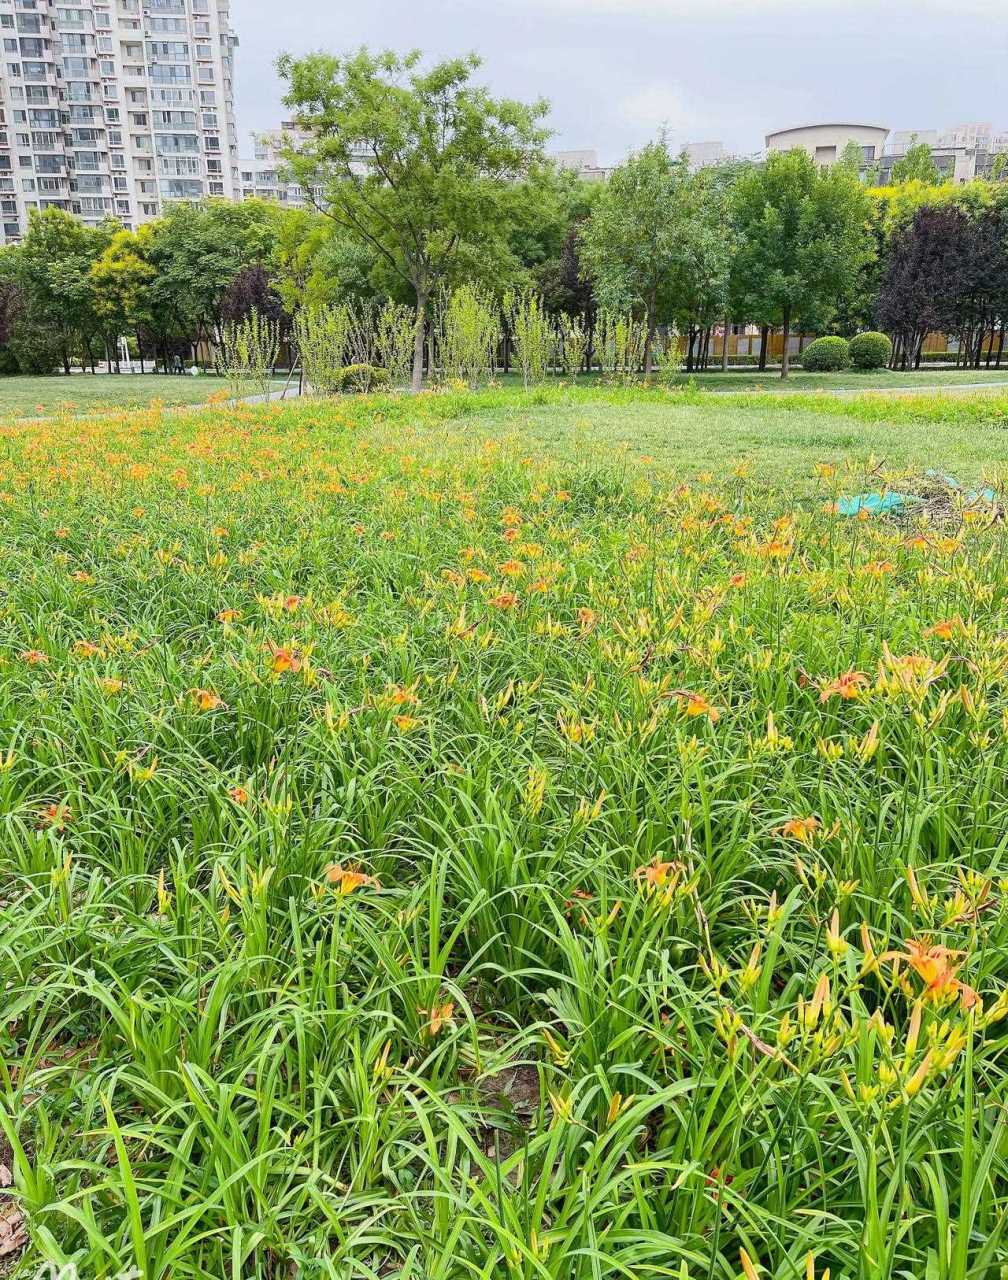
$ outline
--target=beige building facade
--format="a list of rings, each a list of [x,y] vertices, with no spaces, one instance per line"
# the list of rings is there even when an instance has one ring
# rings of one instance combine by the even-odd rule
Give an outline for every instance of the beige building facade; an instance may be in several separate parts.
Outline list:
[[[831,166],[839,160],[848,144],[852,141],[861,148],[863,163],[872,164],[881,157],[889,131],[886,127],[852,123],[825,123],[781,130],[767,135],[765,141],[767,153],[804,149],[820,165]]]

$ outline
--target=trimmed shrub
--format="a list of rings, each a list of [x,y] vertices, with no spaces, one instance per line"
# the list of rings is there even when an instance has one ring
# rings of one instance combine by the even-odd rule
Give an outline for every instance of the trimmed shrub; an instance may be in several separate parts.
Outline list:
[[[364,393],[387,387],[391,380],[387,370],[363,363],[345,366],[337,375],[337,389],[346,393]]]
[[[845,368],[850,364],[849,344],[847,340],[838,336],[827,336],[815,340],[802,352],[801,361],[803,369],[810,372],[835,372]]]
[[[857,335],[849,342],[849,354],[852,365],[857,369],[867,371],[885,368],[891,359],[893,347],[889,338],[883,332],[869,331]]]

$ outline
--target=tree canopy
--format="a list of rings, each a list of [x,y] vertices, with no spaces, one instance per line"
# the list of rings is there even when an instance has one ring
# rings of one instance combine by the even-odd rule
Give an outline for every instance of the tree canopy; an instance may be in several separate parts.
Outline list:
[[[305,146],[287,148],[286,159],[303,188],[323,187],[326,213],[371,249],[414,293],[417,320],[413,370],[414,389],[421,384],[425,329],[430,301],[442,283],[476,274],[487,261],[511,257],[507,231],[514,219],[518,183],[534,174],[546,135],[540,124],[547,111],[544,101],[526,105],[511,99],[495,99],[471,80],[480,63],[475,55],[422,68],[420,54],[371,53],[364,49],[346,58],[320,53],[297,59],[284,54],[277,66],[289,89],[284,101],[311,139]]]
[[[735,185],[733,204],[740,242],[735,262],[735,291],[746,314],[762,323],[782,326],[785,335],[781,377],[787,377],[789,364],[788,339],[793,325],[804,320],[818,320],[856,286],[858,277],[874,251],[868,230],[869,204],[861,184],[844,165],[821,171],[804,150],[770,154],[763,166],[743,175]]]

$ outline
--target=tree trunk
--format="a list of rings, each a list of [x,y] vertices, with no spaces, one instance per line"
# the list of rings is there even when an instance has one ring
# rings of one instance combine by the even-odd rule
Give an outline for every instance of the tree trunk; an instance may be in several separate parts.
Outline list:
[[[423,378],[424,351],[426,332],[426,321],[428,298],[426,293],[418,289],[417,293],[416,314],[411,388],[414,393],[418,392],[422,389]]]
[[[761,329],[761,345],[759,363],[759,370],[765,373],[767,366],[767,351],[769,332],[769,326],[763,325]]]
[[[783,343],[781,367],[781,379],[787,379],[789,372],[789,343],[790,331],[791,311],[789,306],[785,306],[783,310]]]
[[[1008,326],[1008,320],[1002,320],[999,339],[996,361],[996,368],[1001,369],[1002,357],[1005,345],[1006,333],[1006,326]]]
[[[722,372],[727,372],[728,368],[728,347],[730,327],[730,322],[727,315],[724,320],[724,328],[722,349],[721,356],[721,366]]]

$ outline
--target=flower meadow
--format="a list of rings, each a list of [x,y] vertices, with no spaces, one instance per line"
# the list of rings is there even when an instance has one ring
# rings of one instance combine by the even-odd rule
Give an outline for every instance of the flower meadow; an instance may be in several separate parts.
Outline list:
[[[703,475],[555,461],[516,430],[493,439],[433,395],[168,415],[159,411],[0,427],[0,816],[0,971],[5,1009],[0,1034],[0,1252],[26,1275],[47,1261],[93,1276],[354,1278],[559,1280],[670,1276],[680,1280],[974,1280],[1008,1274],[1008,962],[1008,537],[990,511],[965,511],[951,524],[840,521],[832,505],[847,477],[843,458],[826,456],[808,479],[808,499],[755,481],[743,463]]]

